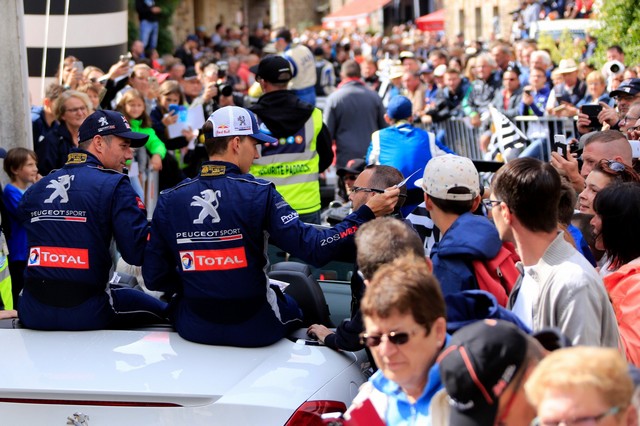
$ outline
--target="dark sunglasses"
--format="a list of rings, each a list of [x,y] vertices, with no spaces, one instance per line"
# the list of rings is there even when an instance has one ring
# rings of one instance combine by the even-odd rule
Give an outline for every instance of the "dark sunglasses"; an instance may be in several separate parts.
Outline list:
[[[354,186],[351,191],[354,193],[360,192],[377,193],[383,194],[386,191],[379,189],[375,188],[371,188]],[[399,194],[399,197],[404,198],[406,198],[406,194]]]
[[[354,175],[346,175],[342,178],[346,181],[354,181],[358,178]]]
[[[393,331],[385,334],[371,335],[364,333],[360,336],[360,343],[369,347],[376,347],[380,345],[383,336],[387,336],[387,340],[391,343],[395,345],[402,345],[406,344],[409,340],[411,335],[415,333],[415,329],[414,332],[410,333],[404,332],[397,332]]]

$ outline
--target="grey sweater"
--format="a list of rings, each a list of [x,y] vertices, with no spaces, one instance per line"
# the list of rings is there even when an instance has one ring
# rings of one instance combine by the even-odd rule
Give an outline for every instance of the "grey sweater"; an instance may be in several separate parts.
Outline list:
[[[619,335],[617,323],[613,309],[601,279],[596,271],[576,249],[564,240],[564,233],[560,232],[536,265],[530,268],[529,274],[539,286],[539,292],[533,304],[533,331],[551,327],[559,329],[572,341],[573,345],[584,345],[614,347],[619,347]],[[522,276],[516,284],[509,298],[509,308],[513,308],[522,280]]]

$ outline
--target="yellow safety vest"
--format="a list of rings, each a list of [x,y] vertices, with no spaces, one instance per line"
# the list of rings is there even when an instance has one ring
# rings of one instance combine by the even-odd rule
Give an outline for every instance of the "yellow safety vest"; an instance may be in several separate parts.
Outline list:
[[[9,268],[8,267],[8,258],[3,254],[0,258],[0,298],[5,310],[10,310],[14,309],[14,305],[12,297],[12,285]]]
[[[280,138],[275,144],[264,144],[258,147],[261,157],[253,162],[250,171],[255,177],[267,180],[274,183],[278,191],[291,206],[295,210],[300,214],[306,214],[318,211],[321,207],[319,179],[319,158],[316,148],[316,139],[322,128],[322,114],[320,110],[315,108],[311,116],[300,130],[293,135]]]

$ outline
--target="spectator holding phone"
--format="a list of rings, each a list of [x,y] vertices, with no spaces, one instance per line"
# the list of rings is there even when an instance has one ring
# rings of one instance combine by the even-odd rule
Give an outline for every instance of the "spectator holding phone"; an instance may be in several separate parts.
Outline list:
[[[569,155],[565,158],[555,151],[551,153],[551,165],[567,177],[576,191],[579,192],[583,191],[586,178],[593,169],[598,161],[602,159],[610,159],[631,166],[632,164],[632,152],[631,147],[626,137],[618,131],[612,130],[607,130],[599,132],[592,132],[582,137],[580,142],[584,144],[582,156],[583,163],[581,169],[578,168],[578,162],[574,155]]]
[[[627,114],[631,105],[636,101],[640,101],[640,77],[623,81],[617,89],[610,92],[609,96],[615,99],[616,103],[616,108],[610,107],[608,104],[601,102],[602,110],[597,117],[599,122],[604,125],[606,123],[612,130],[619,130],[621,125],[625,125],[624,121],[628,120]],[[577,125],[578,131],[582,134],[588,133],[592,129],[591,122],[588,115],[583,113],[579,113]]]
[[[575,106],[580,107],[583,105],[599,105],[600,102],[606,103],[608,106],[613,107],[615,102],[606,91],[606,83],[604,77],[600,71],[593,71],[588,74],[586,79],[587,87],[587,93]]]

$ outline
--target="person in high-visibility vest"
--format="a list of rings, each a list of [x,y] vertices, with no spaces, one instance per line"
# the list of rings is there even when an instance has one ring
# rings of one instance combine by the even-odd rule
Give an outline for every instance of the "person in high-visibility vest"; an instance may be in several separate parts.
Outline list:
[[[255,176],[273,182],[281,196],[297,211],[302,221],[319,224],[321,204],[319,174],[329,166],[333,160],[330,134],[323,122],[321,111],[298,98],[287,86],[293,75],[290,63],[282,57],[272,56],[263,59],[260,64],[252,69],[263,90],[263,94],[251,109],[256,115],[260,124],[261,131],[276,138],[276,142],[264,144],[260,148],[260,158],[255,160],[250,172]]]

